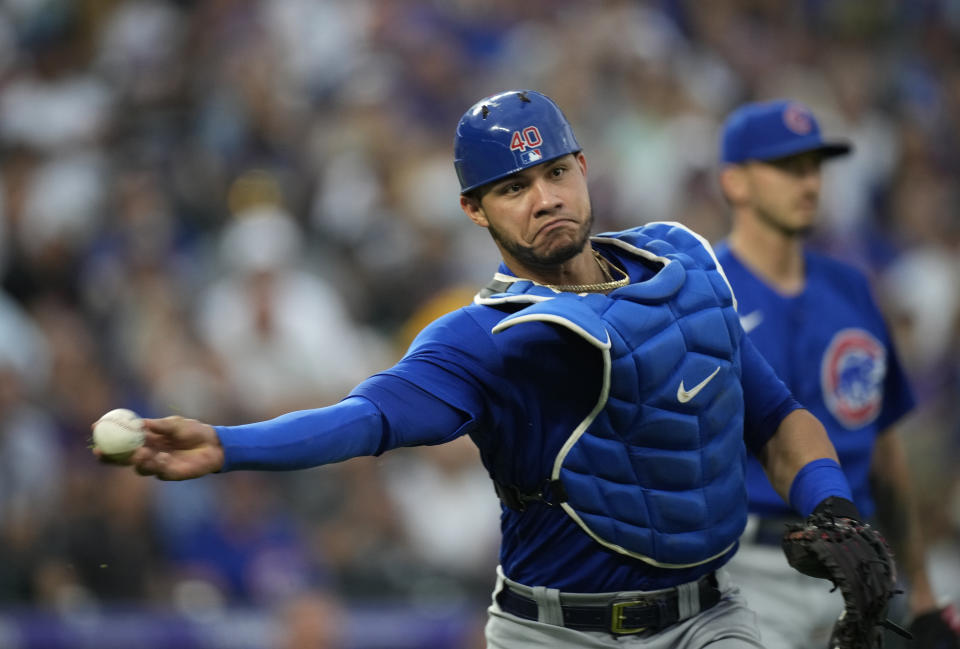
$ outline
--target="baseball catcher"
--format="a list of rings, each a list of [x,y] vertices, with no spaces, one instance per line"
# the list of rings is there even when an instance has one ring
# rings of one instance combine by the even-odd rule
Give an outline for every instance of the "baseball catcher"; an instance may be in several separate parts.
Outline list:
[[[789,525],[782,541],[783,550],[790,565],[800,572],[813,577],[830,580],[842,593],[845,607],[833,628],[829,649],[881,649],[883,627],[895,627],[886,618],[888,602],[895,593],[896,573],[893,557],[883,536],[874,528],[860,520],[861,516],[853,503],[843,498],[831,497],[822,502],[803,523]]]

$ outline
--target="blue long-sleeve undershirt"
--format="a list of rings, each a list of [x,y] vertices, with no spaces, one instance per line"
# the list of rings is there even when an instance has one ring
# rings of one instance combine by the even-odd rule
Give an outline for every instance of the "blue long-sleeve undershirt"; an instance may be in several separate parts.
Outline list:
[[[235,426],[215,426],[225,452],[224,471],[241,469],[278,470],[302,469],[341,461],[352,457],[376,454],[384,444],[385,423],[379,409],[367,399],[360,397],[350,397],[331,407],[291,412],[267,421]]]
[[[266,421],[236,426],[214,426],[225,452],[224,470],[296,470],[334,463],[359,456],[378,455],[387,450],[403,446],[439,444],[463,434],[471,420],[470,416],[402,378],[377,376],[367,380],[362,386],[376,385],[381,405],[376,405],[364,396],[352,395],[337,404],[328,407],[291,412]]]

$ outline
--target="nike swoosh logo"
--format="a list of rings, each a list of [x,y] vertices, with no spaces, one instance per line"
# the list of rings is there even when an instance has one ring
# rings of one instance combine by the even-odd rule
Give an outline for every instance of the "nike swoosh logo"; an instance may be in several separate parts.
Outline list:
[[[757,327],[763,320],[763,314],[760,310],[756,310],[748,314],[740,317],[740,323],[745,333],[748,333]]]
[[[715,371],[689,391],[685,389],[683,379],[678,388],[676,398],[681,403],[686,403],[692,399],[717,375],[721,368],[718,366]]]

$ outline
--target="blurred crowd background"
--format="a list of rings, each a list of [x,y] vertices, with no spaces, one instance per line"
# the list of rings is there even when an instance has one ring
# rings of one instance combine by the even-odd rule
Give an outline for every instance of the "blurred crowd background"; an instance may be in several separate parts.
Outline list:
[[[829,134],[851,138],[856,153],[826,166],[822,218],[814,243],[867,271],[896,336],[921,407],[901,428],[909,447],[937,591],[960,602],[960,12],[956,0],[831,0],[3,0],[0,17],[0,649],[79,647],[318,649],[477,648],[496,563],[499,504],[470,442],[402,451],[293,474],[239,473],[167,484],[96,463],[87,449],[91,423],[110,408],[129,407],[148,417],[179,414],[221,424],[265,419],[287,410],[336,403],[360,379],[394,362],[423,323],[468,300],[496,268],[496,249],[460,212],[452,156],[452,133],[461,112],[482,96],[507,88],[536,88],[555,98],[571,120],[587,155],[598,230],[628,227],[656,220],[680,220],[715,242],[726,234],[729,219],[716,184],[718,128],[727,112],[744,100],[785,97],[810,104]]]

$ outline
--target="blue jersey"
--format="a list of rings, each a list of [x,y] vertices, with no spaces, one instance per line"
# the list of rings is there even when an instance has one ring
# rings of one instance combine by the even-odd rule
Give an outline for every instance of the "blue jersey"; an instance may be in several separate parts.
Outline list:
[[[551,469],[550,463],[576,426],[595,405],[601,364],[596,351],[570,330],[545,323],[532,323],[541,329],[536,336],[524,336],[522,348],[510,349],[492,330],[509,312],[475,303],[448,314],[423,330],[404,357],[393,367],[362,382],[341,405],[286,415],[269,422],[217,429],[225,450],[225,469],[299,469],[403,446],[443,443],[463,434],[471,435],[490,474],[497,482],[532,490]],[[501,563],[506,576],[518,582],[576,592],[603,592],[663,588],[696,579],[726,563],[733,550],[708,562],[685,568],[660,567],[604,548],[559,507],[534,502],[521,512],[504,506],[501,521]],[[744,402],[744,443],[757,452],[797,403],[749,341],[740,348]],[[621,249],[593,244],[628,273],[634,283],[649,279],[656,270]]]
[[[715,250],[737,297],[741,322],[749,337],[798,400],[823,423],[838,454],[858,508],[867,517],[876,510],[868,479],[874,441],[883,431],[914,407],[914,400],[883,319],[873,299],[867,279],[859,271],[843,263],[809,251],[804,252],[806,279],[803,291],[791,297],[780,294],[741,263],[724,241]],[[774,491],[756,458],[748,459],[747,476],[751,511],[764,515],[789,515],[790,510]]]

